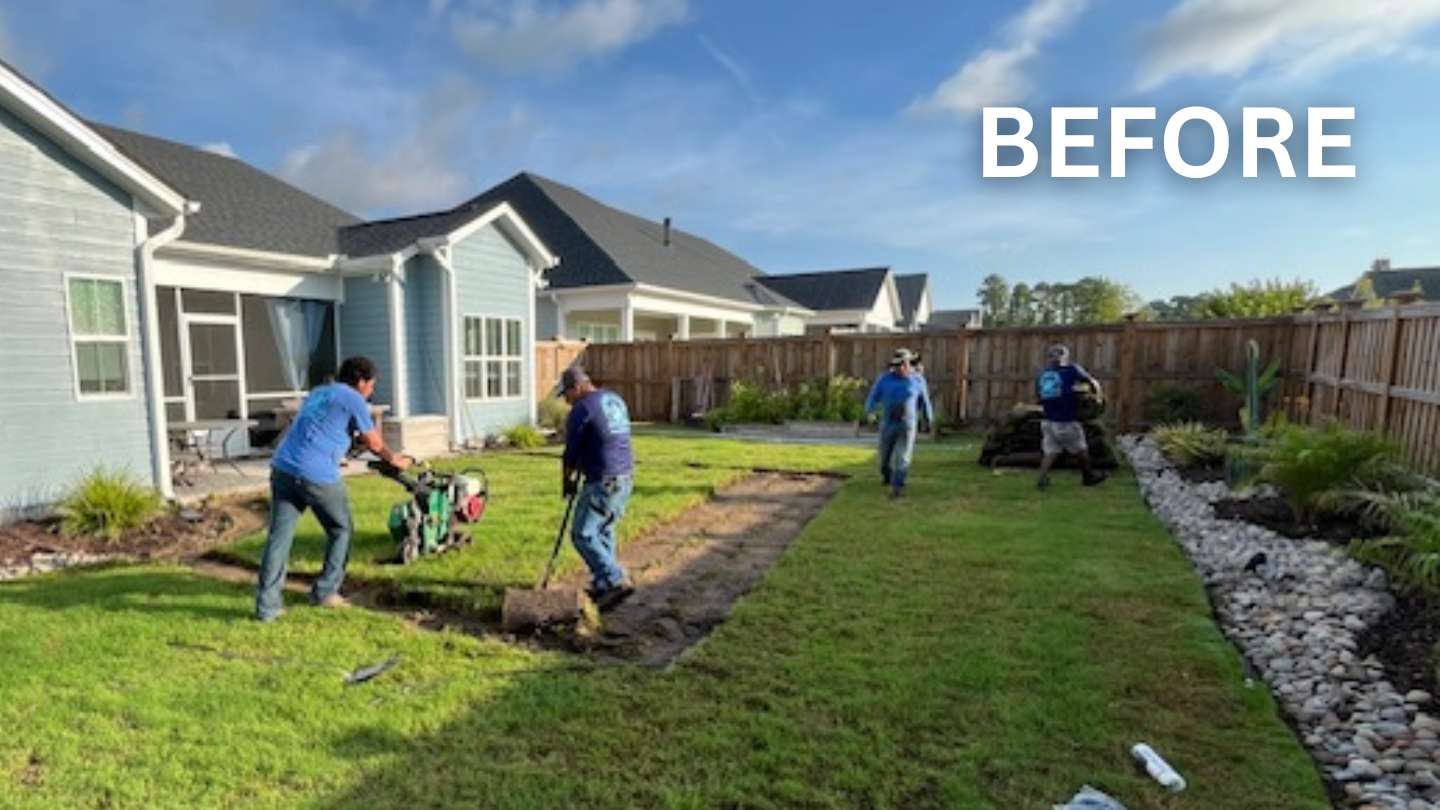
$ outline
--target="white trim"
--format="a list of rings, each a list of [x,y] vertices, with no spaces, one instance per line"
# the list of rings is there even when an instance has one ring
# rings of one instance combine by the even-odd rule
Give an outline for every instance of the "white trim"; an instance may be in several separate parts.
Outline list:
[[[473,361],[481,364],[480,380],[482,396],[472,398],[467,390],[462,392],[465,403],[490,403],[522,401],[527,399],[525,376],[526,372],[525,351],[527,342],[524,319],[516,316],[468,312],[463,315],[461,323],[462,334],[471,319],[481,320],[480,331],[482,343],[482,354],[470,355],[462,348],[462,381],[464,368]],[[487,325],[490,320],[501,322],[502,345],[509,346],[509,322],[519,323],[520,351],[516,354],[493,354],[489,345]],[[487,363],[498,362],[502,364],[500,377],[501,395],[492,397],[484,393],[487,381]],[[516,362],[520,364],[519,390],[514,393],[508,393],[506,365]]]
[[[334,273],[337,256],[317,257],[279,252],[239,248],[204,243],[177,241],[165,246],[163,258],[176,257],[218,261],[235,265],[247,265],[252,269],[271,270],[277,269],[309,273]]]
[[[538,402],[539,394],[535,385],[535,361],[536,357],[535,344],[536,302],[538,291],[545,284],[541,268],[532,267],[532,277],[536,283],[527,284],[528,321],[521,324],[522,360],[522,389],[527,393],[529,423],[531,427],[538,427]]]
[[[429,237],[418,240],[417,244],[423,249],[438,245],[449,247],[458,243],[490,223],[504,221],[521,244],[530,258],[544,270],[558,265],[560,261],[535,234],[519,214],[506,201],[496,205],[441,237]]]
[[[439,247],[429,252],[441,269],[444,282],[442,303],[443,319],[442,340],[443,344],[442,363],[446,369],[444,390],[452,447],[460,447],[463,443],[459,390],[463,368],[459,361],[462,351],[458,341],[461,327],[458,322],[458,284],[449,247]]]
[[[391,355],[392,393],[393,416],[398,419],[409,417],[408,400],[408,374],[404,293],[399,273],[397,268],[389,280],[387,287],[387,297],[388,313],[390,323],[389,346]]]
[[[593,294],[638,293],[685,302],[689,302],[749,313],[780,311],[804,316],[813,315],[814,311],[796,306],[766,306],[645,283],[632,282],[630,283],[554,288],[548,288],[547,292],[557,303],[561,296],[575,296]]]
[[[148,206],[167,216],[180,216],[198,209],[198,204],[188,201],[180,194],[119,151],[114,145],[33,84],[5,65],[0,64],[0,105],[12,110],[23,120],[59,145],[69,153],[86,164]]]
[[[304,298],[340,302],[343,297],[343,280],[335,274],[278,269],[238,268],[232,265],[207,263],[203,260],[185,261],[178,256],[164,256],[154,262],[153,280],[156,285],[188,289],[255,294],[276,297]]]
[[[70,350],[70,362],[72,374],[72,391],[76,402],[119,401],[132,400],[138,395],[131,354],[132,342],[135,336],[130,314],[131,290],[127,278],[123,276],[76,272],[65,272],[63,276],[66,311],[66,332]],[[118,284],[121,289],[121,315],[124,321],[125,331],[123,335],[77,335],[74,330],[73,302],[70,289],[72,280],[90,280]],[[77,346],[78,342],[121,344],[124,348],[123,358],[125,391],[119,392],[86,393],[82,391],[79,376]],[[137,299],[136,312],[140,309]]]
[[[164,378],[157,293],[154,277],[154,254],[157,249],[180,236],[186,224],[185,216],[178,216],[170,227],[148,238],[144,237],[149,225],[137,211],[137,275],[143,294],[142,299],[144,306],[141,313],[145,333],[144,350],[147,396],[152,426],[151,447],[154,481],[162,496],[169,498],[174,496],[171,474],[167,403],[164,393]],[[177,321],[181,312],[179,288],[174,291]],[[186,399],[185,405],[188,417],[190,405]],[[182,394],[185,389],[182,381]]]

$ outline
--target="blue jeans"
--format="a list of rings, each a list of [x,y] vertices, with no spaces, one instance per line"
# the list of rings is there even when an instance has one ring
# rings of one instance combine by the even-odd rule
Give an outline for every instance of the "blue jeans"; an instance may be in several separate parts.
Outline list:
[[[908,421],[881,422],[878,453],[882,479],[896,491],[902,490],[905,485],[913,454],[917,428],[916,424]]]
[[[615,586],[625,578],[625,572],[616,559],[616,525],[623,515],[634,485],[630,475],[622,475],[596,480],[587,480],[577,495],[571,534],[573,544],[592,574],[592,587],[600,592]]]
[[[343,581],[349,552],[352,524],[348,495],[343,481],[327,484],[317,484],[272,468],[271,483],[272,506],[267,540],[261,558],[256,599],[256,617],[262,620],[272,619],[281,611],[283,604],[283,588],[297,523],[307,508],[312,509],[328,536],[322,573],[312,586],[311,600],[318,602],[338,592]]]

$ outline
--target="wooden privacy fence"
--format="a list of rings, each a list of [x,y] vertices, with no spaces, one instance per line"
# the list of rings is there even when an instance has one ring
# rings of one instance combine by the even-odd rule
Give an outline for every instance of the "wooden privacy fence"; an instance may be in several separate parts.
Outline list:
[[[535,342],[534,380],[537,397],[544,397],[554,391],[564,370],[577,361],[588,345],[585,341],[548,340]]]
[[[1145,399],[1158,385],[1181,385],[1198,393],[1209,421],[1237,424],[1240,401],[1216,381],[1215,369],[1243,370],[1249,339],[1260,345],[1262,365],[1281,357],[1280,384],[1272,395],[1272,407],[1281,407],[1296,421],[1321,422],[1332,418],[1358,428],[1382,431],[1402,442],[1411,461],[1433,471],[1440,468],[1440,306],[1424,305],[1259,319],[1123,323],[1064,327],[1022,327],[929,333],[838,334],[773,338],[721,339],[589,345],[582,359],[591,376],[625,396],[636,419],[669,420],[695,402],[694,390],[723,392],[731,381],[751,380],[779,386],[842,374],[872,380],[895,349],[903,346],[921,353],[937,412],[955,423],[986,423],[1003,417],[1016,403],[1033,401],[1033,384],[1049,344],[1062,343],[1104,385],[1117,428],[1123,431],[1145,426]]]

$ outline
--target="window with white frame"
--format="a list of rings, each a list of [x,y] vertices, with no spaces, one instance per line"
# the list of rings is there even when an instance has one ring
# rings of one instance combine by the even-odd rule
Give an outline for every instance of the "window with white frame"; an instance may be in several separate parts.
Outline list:
[[[516,399],[523,396],[522,371],[523,332],[521,319],[484,316],[466,316],[464,320],[464,382],[465,398],[472,400]]]
[[[78,395],[83,398],[127,395],[131,393],[129,366],[129,334],[123,280],[108,278],[72,276],[67,278],[67,297],[72,354]]]
[[[592,343],[604,343],[619,342],[619,325],[598,323],[581,322],[576,324],[576,337]]]

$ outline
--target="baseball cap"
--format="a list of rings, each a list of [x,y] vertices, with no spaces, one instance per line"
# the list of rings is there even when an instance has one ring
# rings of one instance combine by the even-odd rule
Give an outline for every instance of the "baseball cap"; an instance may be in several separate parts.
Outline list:
[[[559,389],[559,393],[562,395],[566,392],[571,390],[590,380],[588,375],[582,367],[574,366],[564,370],[561,376]]]

